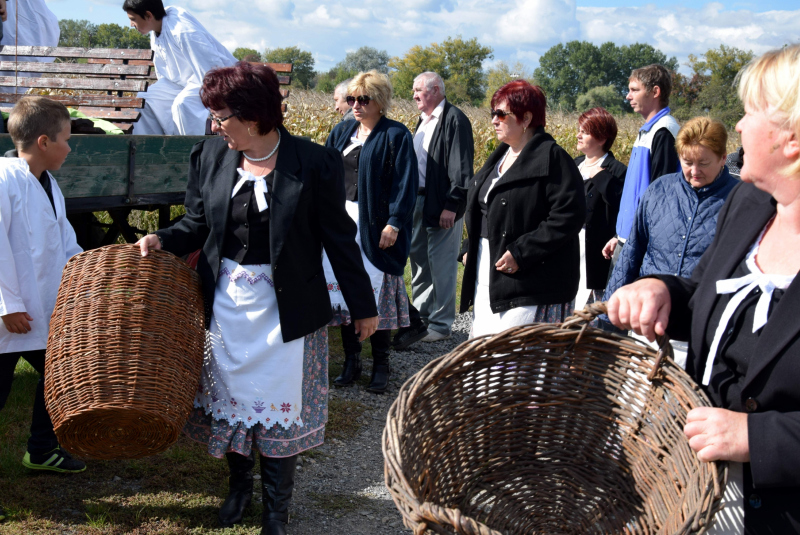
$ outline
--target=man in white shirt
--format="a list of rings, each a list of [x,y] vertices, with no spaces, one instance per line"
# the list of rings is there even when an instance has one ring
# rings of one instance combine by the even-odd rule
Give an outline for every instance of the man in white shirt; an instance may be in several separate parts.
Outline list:
[[[413,219],[413,230],[410,254],[412,274],[412,304],[410,308],[411,326],[400,330],[395,337],[395,348],[402,349],[418,340],[435,341],[449,338],[455,315],[455,301],[458,253],[461,241],[463,221],[468,185],[473,175],[474,146],[471,123],[464,113],[446,100],[444,82],[438,74],[425,71],[414,80],[413,97],[421,113],[414,136],[414,146],[419,168],[419,189]]]
[[[180,7],[164,7],[161,0],[125,0],[123,6],[133,27],[143,35],[151,32],[151,47],[154,51],[154,63],[158,81],[138,96],[145,99],[145,107],[141,111],[141,117],[134,125],[133,133],[141,135],[205,135],[208,112],[201,102],[199,93],[205,74],[211,69],[233,65],[237,61],[228,50],[209,33],[195,17]]]

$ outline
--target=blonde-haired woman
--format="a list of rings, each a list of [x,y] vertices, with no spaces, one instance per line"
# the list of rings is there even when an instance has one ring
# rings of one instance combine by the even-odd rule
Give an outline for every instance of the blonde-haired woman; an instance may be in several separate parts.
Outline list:
[[[617,291],[608,303],[611,322],[651,338],[666,331],[672,338],[690,341],[686,370],[703,386],[716,408],[696,408],[689,413],[684,433],[701,461],[729,460],[729,480],[725,492],[725,507],[717,516],[709,534],[800,533],[800,390],[797,386],[800,363],[800,283],[795,276],[800,270],[800,96],[800,44],[766,53],[749,64],[740,78],[739,91],[747,115],[737,124],[746,156],[741,172],[743,183],[735,187],[718,217],[716,237],[690,278],[664,275],[640,280]]]
[[[325,145],[342,153],[348,210],[357,222],[359,229],[357,240],[361,247],[365,266],[373,281],[373,289],[378,299],[379,330],[370,337],[373,361],[371,381],[366,390],[382,394],[388,386],[389,372],[388,356],[390,345],[390,330],[409,325],[407,295],[404,284],[403,275],[410,249],[411,225],[418,186],[418,174],[412,136],[404,125],[385,116],[391,104],[392,87],[388,76],[373,70],[356,75],[348,86],[347,102],[352,106],[355,119],[341,122],[333,129]],[[336,386],[349,386],[361,376],[361,344],[351,323],[342,326],[342,339],[346,358],[342,373],[333,381]]]

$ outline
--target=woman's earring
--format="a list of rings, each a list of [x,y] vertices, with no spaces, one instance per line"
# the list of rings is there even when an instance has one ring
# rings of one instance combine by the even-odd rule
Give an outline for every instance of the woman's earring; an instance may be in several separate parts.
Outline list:
[[[250,128],[252,127],[248,127],[248,134],[252,137],[256,137],[250,132]]]
[[[523,126],[523,133],[525,133],[527,129],[526,125],[524,128]]]

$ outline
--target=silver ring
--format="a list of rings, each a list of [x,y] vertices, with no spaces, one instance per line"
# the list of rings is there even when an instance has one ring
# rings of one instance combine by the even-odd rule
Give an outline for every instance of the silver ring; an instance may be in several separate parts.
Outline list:
[[[512,268],[507,268],[507,272],[511,273],[512,272]]]

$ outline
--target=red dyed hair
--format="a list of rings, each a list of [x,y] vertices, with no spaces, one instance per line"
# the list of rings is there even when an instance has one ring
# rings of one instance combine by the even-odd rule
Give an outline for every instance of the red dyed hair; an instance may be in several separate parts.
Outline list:
[[[241,61],[230,67],[224,67],[211,70],[206,73],[200,93],[203,105],[210,110],[221,110],[227,108],[241,120],[256,122],[258,134],[265,135],[283,123],[283,117],[281,109],[282,97],[280,93],[278,77],[273,69],[264,65],[255,65]]]
[[[491,106],[494,110],[497,104],[505,102],[508,106],[509,110],[514,114],[519,121],[523,120],[525,112],[529,112],[533,115],[529,127],[534,128],[546,126],[546,97],[541,87],[532,85],[528,82],[524,80],[515,80],[506,84],[496,91],[491,100]]]
[[[613,144],[617,136],[618,128],[614,118],[607,110],[601,107],[595,107],[581,114],[578,120],[579,126],[597,140],[604,139],[603,150],[607,152]]]

